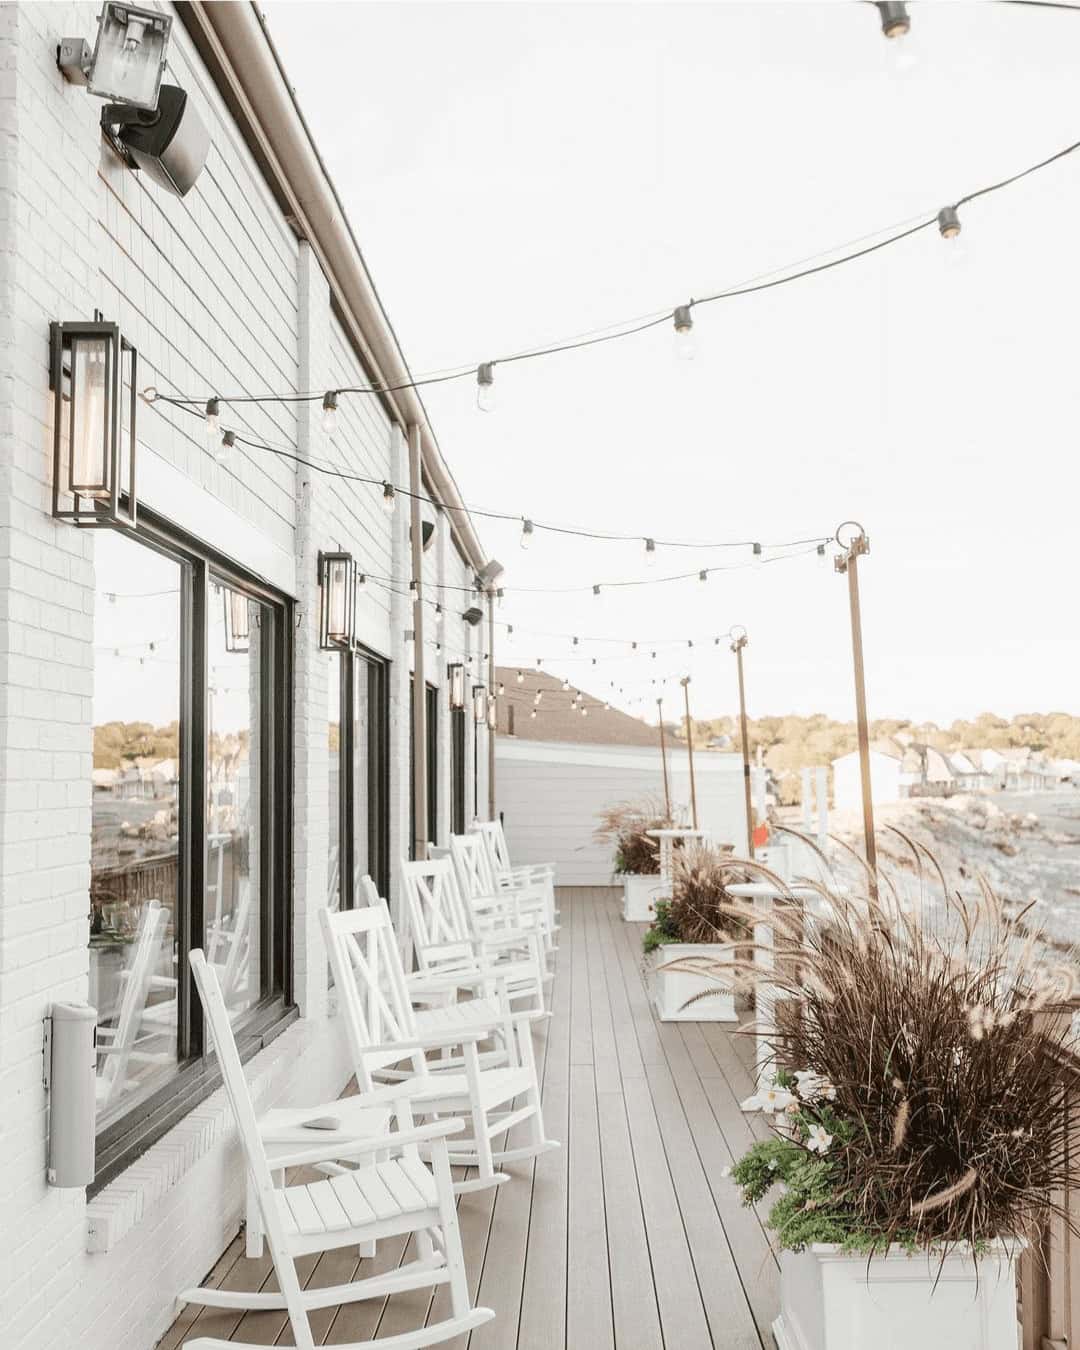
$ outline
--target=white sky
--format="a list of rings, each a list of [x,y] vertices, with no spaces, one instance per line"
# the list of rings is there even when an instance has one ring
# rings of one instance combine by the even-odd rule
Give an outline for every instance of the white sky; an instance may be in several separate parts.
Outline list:
[[[1080,139],[1080,13],[942,1],[912,5],[915,70],[898,77],[872,7],[856,3],[662,4],[398,3],[268,3],[270,28],[415,373],[468,363],[674,305],[932,210]],[[936,230],[820,278],[695,311],[700,354],[689,368],[675,362],[668,327],[621,343],[497,369],[498,411],[478,413],[471,380],[424,391],[433,424],[467,501],[544,519],[663,537],[775,540],[829,533],[848,516],[864,522],[874,548],[862,571],[870,714],[946,720],[983,711],[1080,710],[1074,532],[1078,404],[1075,350],[1080,154],[963,212],[967,265],[951,269]],[[605,595],[509,595],[502,615],[518,628],[645,639],[705,637],[742,622],[750,631],[747,673],[751,712],[853,714],[845,583],[810,560]],[[587,665],[560,662],[568,643],[517,636],[500,660],[544,664],[603,697],[608,679],[649,695],[651,674],[693,673],[695,714],[721,714],[735,706],[734,671],[726,647]],[[544,537],[522,553],[516,526],[480,522],[481,535],[514,586],[570,586],[641,575],[643,548]],[[662,557],[656,572],[691,570],[724,560],[721,554],[678,550]]]

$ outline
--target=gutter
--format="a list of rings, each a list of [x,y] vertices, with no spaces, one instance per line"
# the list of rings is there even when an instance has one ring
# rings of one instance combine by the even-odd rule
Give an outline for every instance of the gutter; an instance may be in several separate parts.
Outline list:
[[[208,0],[189,0],[176,6],[179,17],[200,51],[294,232],[311,245],[328,280],[334,305],[373,383],[394,386],[409,383],[413,378],[327,169],[320,156],[262,16],[255,3],[213,3]],[[451,509],[446,513],[457,548],[475,571],[482,570],[487,558],[457,485],[442,454],[417,389],[405,388],[378,395],[389,415],[407,435],[410,424],[420,428],[422,472],[432,496]]]

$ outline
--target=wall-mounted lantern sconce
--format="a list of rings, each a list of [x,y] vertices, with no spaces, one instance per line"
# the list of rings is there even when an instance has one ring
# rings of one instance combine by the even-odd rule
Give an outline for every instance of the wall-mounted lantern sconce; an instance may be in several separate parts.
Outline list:
[[[474,721],[477,726],[485,723],[487,712],[487,692],[484,685],[473,685],[472,693]]]
[[[467,623],[474,627],[482,621],[484,616],[483,611],[480,607],[472,606],[463,613],[463,617]]]
[[[495,695],[490,695],[487,700],[486,719],[489,730],[493,732],[496,730],[497,722],[497,701]]]
[[[87,528],[130,527],[136,523],[136,459],[137,357],[134,347],[123,338],[117,324],[95,321],[50,324],[50,387],[54,396],[53,433],[53,516]],[[121,491],[126,492],[126,503],[121,506]]]
[[[224,606],[225,644],[226,652],[245,653],[250,650],[250,639],[251,617],[249,600],[245,594],[225,586],[222,590]]]
[[[451,709],[461,709],[465,708],[466,695],[465,668],[463,664],[451,664],[447,667],[449,690],[449,700]]]
[[[364,577],[359,574],[352,556],[344,552],[320,552],[318,559],[318,578],[320,590],[320,614],[319,647],[323,650],[337,650],[350,648],[355,636],[356,602],[358,585],[363,583]]]

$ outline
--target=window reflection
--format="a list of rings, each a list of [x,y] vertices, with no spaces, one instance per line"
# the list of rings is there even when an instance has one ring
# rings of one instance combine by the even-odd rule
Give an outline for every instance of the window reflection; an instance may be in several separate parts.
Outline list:
[[[372,667],[359,657],[355,662],[353,725],[354,744],[353,765],[353,815],[354,905],[363,903],[359,885],[360,877],[373,874],[372,845],[374,824],[371,802],[373,773],[372,740]]]
[[[95,542],[95,572],[91,902],[89,948],[89,1002],[98,1010],[97,1125],[101,1129],[159,1086],[177,1063],[178,856],[180,828],[180,609],[181,565],[121,534],[102,531]]]
[[[211,586],[208,641],[209,699],[208,704],[206,885],[204,906],[206,959],[216,967],[227,1005],[234,1018],[257,1002],[261,993],[261,704],[263,623],[260,604],[218,581]]]

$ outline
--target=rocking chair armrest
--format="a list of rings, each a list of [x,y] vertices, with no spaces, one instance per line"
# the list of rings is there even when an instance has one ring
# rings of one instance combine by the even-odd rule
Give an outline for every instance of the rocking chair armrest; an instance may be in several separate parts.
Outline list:
[[[400,1131],[391,1131],[364,1139],[356,1139],[343,1144],[327,1140],[322,1147],[313,1147],[286,1154],[275,1154],[272,1159],[273,1170],[366,1156],[373,1153],[397,1150],[415,1144],[432,1142],[460,1132],[464,1129],[465,1122],[458,1118],[442,1120]]]
[[[515,927],[494,929],[482,933],[476,940],[478,946],[500,946],[507,947],[524,945],[532,941],[537,935],[537,930],[533,928],[526,928]]]
[[[437,974],[409,982],[409,993],[422,994],[452,992],[462,989],[469,989],[484,982],[501,979],[499,973],[493,969],[486,969],[481,965],[474,963],[469,967]]]
[[[402,1060],[413,1053],[431,1049],[447,1049],[468,1044],[476,1044],[486,1038],[481,1031],[448,1031],[444,1033],[432,1033],[391,1042],[367,1045],[363,1047],[363,1054],[381,1055],[390,1052],[400,1051]]]

